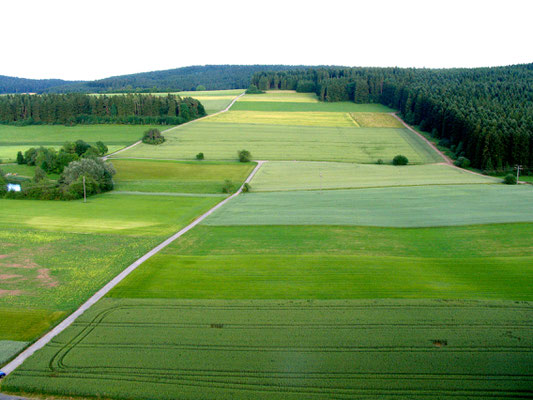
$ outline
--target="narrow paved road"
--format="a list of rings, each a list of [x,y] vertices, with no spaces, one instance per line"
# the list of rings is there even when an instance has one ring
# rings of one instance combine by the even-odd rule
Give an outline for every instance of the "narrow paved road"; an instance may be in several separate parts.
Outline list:
[[[245,95],[244,91],[243,93],[233,99],[232,101],[225,109],[213,114],[210,114],[205,116],[185,123],[180,125],[174,126],[161,132],[164,133],[174,129],[208,118],[228,111],[239,98]],[[113,156],[120,153],[130,149],[143,142],[140,140],[126,147],[109,154],[101,158],[104,160],[104,161]]]
[[[244,183],[237,192],[216,205],[208,211],[203,214],[191,223],[153,249],[137,260],[128,267],[108,283],[90,298],[79,308],[49,332],[21,353],[13,360],[1,370],[8,375],[12,372],[34,353],[43,347],[69,326],[88,309],[106,295],[112,289],[145,261],[196,226],[215,211],[223,206],[233,198],[241,194]],[[249,183],[264,162],[262,161],[257,161],[257,165],[247,178],[245,183]]]

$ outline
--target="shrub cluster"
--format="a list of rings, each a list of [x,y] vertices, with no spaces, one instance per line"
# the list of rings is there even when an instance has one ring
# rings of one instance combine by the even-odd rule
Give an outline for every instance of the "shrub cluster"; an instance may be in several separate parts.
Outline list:
[[[161,144],[166,141],[164,137],[158,129],[150,129],[144,133],[142,140],[143,143],[155,145]]]
[[[33,181],[23,185],[22,191],[18,192],[7,192],[6,185],[9,181],[0,170],[0,196],[5,198],[47,200],[75,200],[83,197],[84,193],[83,181],[85,177],[85,183],[86,195],[89,196],[114,189],[114,183],[112,178],[116,171],[111,163],[102,161],[100,158],[82,158],[78,160],[70,162],[64,169],[58,181],[49,181],[42,168],[37,167]]]
[[[18,164],[25,164],[38,167],[47,173],[62,173],[65,167],[74,161],[84,158],[97,158],[107,153],[108,148],[103,142],[98,141],[94,147],[80,139],[75,142],[66,142],[58,152],[53,148],[48,148],[42,147],[29,149],[23,154],[19,151],[16,158]]]
[[[252,83],[246,91],[246,94],[261,94],[265,93],[265,91],[259,90],[257,86],[253,84]]]
[[[250,152],[246,150],[242,150],[238,151],[238,158],[240,162],[250,162],[252,157]]]
[[[409,164],[408,163],[408,159],[406,156],[402,155],[398,155],[393,158],[393,165],[401,166]]]

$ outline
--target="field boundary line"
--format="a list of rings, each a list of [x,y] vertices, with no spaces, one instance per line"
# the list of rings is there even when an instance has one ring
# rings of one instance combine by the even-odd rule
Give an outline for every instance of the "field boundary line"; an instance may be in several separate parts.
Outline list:
[[[68,327],[87,310],[101,299],[140,265],[177,239],[199,224],[205,219],[232,199],[240,194],[245,184],[249,183],[265,161],[257,161],[257,165],[252,171],[237,192],[222,201],[201,215],[192,222],[135,261],[94,294],[73,313],[66,318],[59,324],[50,331],[27,348],[14,359],[6,365],[2,370],[7,376],[23,363],[28,358],[47,344]]]
[[[229,195],[222,193],[194,193],[174,192],[176,193],[170,192],[152,192],[130,191],[118,191],[114,190],[109,192],[109,194],[135,195],[161,196],[180,197],[226,197]]]
[[[162,133],[168,132],[168,131],[179,128],[186,125],[217,115],[228,111],[239,98],[245,95],[245,92],[244,92],[234,98],[226,108],[213,114],[206,115],[200,118],[195,119],[182,124],[171,127],[161,132]],[[138,141],[124,148],[118,150],[103,157],[102,156],[102,160],[106,161],[111,157],[119,153],[123,152],[132,148],[142,143],[142,140],[138,140]]]

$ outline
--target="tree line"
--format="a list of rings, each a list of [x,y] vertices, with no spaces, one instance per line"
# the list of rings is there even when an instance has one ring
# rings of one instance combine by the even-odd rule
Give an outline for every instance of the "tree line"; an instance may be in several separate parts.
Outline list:
[[[419,126],[421,130],[431,133],[458,156],[468,158],[472,166],[489,171],[509,169],[517,164],[533,168],[533,63],[503,67],[463,69],[354,68],[312,68],[284,71],[265,71],[254,74],[250,82],[260,90],[287,89],[302,92],[315,92],[321,101],[352,101],[358,103],[378,102],[399,110],[403,118],[410,124]]]
[[[197,118],[206,115],[204,107],[198,100],[188,97],[182,98],[175,95],[160,96],[133,94],[108,96],[104,95],[95,96],[75,93],[67,94],[21,95],[12,95],[0,96],[0,124],[9,124],[25,125],[38,124],[83,124],[106,123],[137,124],[164,124],[177,125]]]

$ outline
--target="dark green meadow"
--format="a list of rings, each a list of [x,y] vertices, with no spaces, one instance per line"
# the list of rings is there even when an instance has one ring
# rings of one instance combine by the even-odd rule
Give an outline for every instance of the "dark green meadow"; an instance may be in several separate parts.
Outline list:
[[[109,293],[113,297],[138,298],[222,299],[355,299],[376,298],[533,300],[533,247],[530,238],[533,233],[533,224],[500,224],[475,226],[413,229],[327,226],[295,226],[199,227],[152,258]]]

